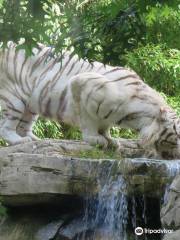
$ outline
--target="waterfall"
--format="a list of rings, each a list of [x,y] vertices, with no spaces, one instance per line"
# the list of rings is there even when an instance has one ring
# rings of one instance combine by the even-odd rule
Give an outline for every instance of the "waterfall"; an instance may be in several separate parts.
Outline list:
[[[82,240],[137,240],[141,239],[146,240],[162,240],[161,234],[150,234],[145,230],[153,229],[151,230],[161,229],[160,216],[159,214],[160,210],[160,199],[153,195],[151,196],[144,194],[140,195],[136,194],[136,187],[134,184],[135,192],[131,195],[126,195],[129,186],[128,183],[128,179],[131,178],[131,174],[127,175],[123,175],[123,172],[117,171],[117,161],[104,161],[102,167],[101,162],[94,170],[97,176],[95,184],[97,187],[97,194],[92,195],[92,193],[86,194],[83,200],[83,205],[79,213],[74,215],[70,215],[65,222],[56,232],[55,237],[50,239],[56,240],[63,239],[64,235],[67,239]],[[180,161],[165,161],[157,160],[145,161],[144,159],[140,160],[131,160],[137,163],[138,167],[134,173],[139,174],[146,174],[146,170],[148,176],[153,178],[155,170],[161,169],[161,173],[160,177],[165,177],[167,176],[170,181],[180,172]],[[138,236],[135,232],[136,228],[140,228],[144,231],[142,236]],[[169,185],[167,185],[164,200],[165,201]],[[58,225],[54,223],[54,227],[58,226]],[[86,191],[88,193],[88,185]],[[48,226],[52,229],[52,226]],[[165,185],[163,185],[164,190]]]
[[[166,162],[166,167],[167,175],[171,177],[173,182],[173,178],[174,179],[176,175],[180,173],[180,160],[171,160]],[[172,182],[168,183],[167,182],[165,189],[165,191],[162,201],[163,204],[166,204],[168,200],[168,195],[171,183]]]
[[[124,177],[120,176],[116,179],[112,179],[111,176],[106,182],[99,193],[97,197],[88,199],[86,199],[84,221],[87,225],[87,229],[91,228],[93,232],[93,237],[89,238],[93,240],[99,239],[106,240],[106,239],[117,240],[127,240],[126,228],[127,224],[128,216],[128,206],[127,197],[122,193],[126,186],[123,178]],[[88,239],[86,233],[78,239],[84,240]]]
[[[180,169],[180,160],[170,160],[166,162],[166,164],[167,174],[172,177],[175,177],[178,173],[179,175]]]

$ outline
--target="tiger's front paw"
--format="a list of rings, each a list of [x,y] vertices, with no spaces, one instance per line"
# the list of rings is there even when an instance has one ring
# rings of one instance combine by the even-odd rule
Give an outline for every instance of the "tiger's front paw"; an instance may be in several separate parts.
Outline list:
[[[23,137],[22,137],[18,139],[13,141],[14,142],[10,142],[10,145],[14,145],[21,144],[25,143],[32,142],[32,141],[31,137],[27,136]]]
[[[146,150],[145,148],[145,152],[144,155],[146,158],[153,159],[163,159],[161,154],[156,151],[156,150],[151,148],[147,148]]]
[[[118,139],[114,138],[109,138],[108,140],[107,138],[108,144],[108,148],[116,150],[119,150],[121,146],[121,145]]]
[[[85,136],[84,135],[83,140],[87,142],[91,145],[95,146],[97,145],[101,147],[102,148],[108,148],[108,140],[104,137],[100,135],[98,136]]]
[[[31,132],[28,132],[26,136],[31,138],[33,141],[37,141],[41,139],[39,138]]]

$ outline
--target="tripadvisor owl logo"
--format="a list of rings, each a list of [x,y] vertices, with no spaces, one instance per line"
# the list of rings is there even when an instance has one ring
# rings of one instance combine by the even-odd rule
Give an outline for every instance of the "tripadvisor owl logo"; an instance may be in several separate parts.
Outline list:
[[[139,236],[143,234],[144,230],[143,232],[143,228],[139,227],[138,226],[135,230],[135,234]]]

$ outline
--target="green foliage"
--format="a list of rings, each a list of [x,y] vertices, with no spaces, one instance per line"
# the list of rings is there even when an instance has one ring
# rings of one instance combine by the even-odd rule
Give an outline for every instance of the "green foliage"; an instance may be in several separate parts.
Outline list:
[[[7,214],[7,210],[2,204],[0,200],[0,220],[3,216],[4,218]]]
[[[149,7],[148,10],[147,14],[143,15],[145,16],[145,18],[147,29],[147,36],[148,42],[152,42],[158,44],[162,43],[162,42],[167,44],[169,48],[175,48],[179,49],[180,47],[179,41],[180,37],[180,4],[179,7],[175,6],[171,6],[159,4],[155,4],[157,5],[153,7]]]
[[[167,1],[163,1],[117,0],[96,0],[92,1],[82,0],[65,0],[67,1],[47,0],[44,1],[40,0],[8,0],[3,2],[3,6],[0,10],[0,39],[5,42],[10,39],[17,42],[20,38],[24,38],[26,45],[20,46],[25,48],[30,55],[31,48],[35,46],[37,42],[42,42],[46,44],[55,46],[57,52],[61,52],[63,48],[73,46],[78,54],[83,57],[87,57],[90,60],[97,60],[114,65],[120,65],[126,63],[124,56],[125,52],[138,48],[140,44],[147,44],[147,42],[160,43],[167,43],[170,48],[179,48],[180,20],[180,11],[178,7],[177,0]]]
[[[91,1],[86,1],[78,7],[78,11],[73,11],[73,5],[71,8],[71,16],[67,15],[68,17],[69,32],[71,39],[72,44],[75,48],[75,49],[82,57],[86,57],[90,60],[97,60],[114,65],[119,65],[123,63],[123,55],[128,48],[130,50],[136,47],[140,41],[143,41],[143,36],[145,29],[140,17],[137,4],[132,3],[135,1],[112,1],[96,0],[91,3]],[[76,4],[74,7],[77,9]]]
[[[128,52],[125,57],[127,62],[127,65],[132,68],[148,83],[153,87],[160,91],[164,91],[167,94],[172,95],[180,92],[180,51],[176,49],[170,49],[165,45],[158,45],[148,44],[145,46],[139,47],[132,52]]]
[[[62,123],[61,122],[62,132],[63,138],[68,139],[80,140],[82,139],[82,135],[79,129],[79,128],[67,125],[68,124]]]
[[[64,27],[64,17],[60,17],[61,14],[60,9],[61,4],[57,1],[45,0],[46,1],[38,0],[8,0],[4,1],[0,10],[0,40],[6,44],[8,40],[12,40],[17,43],[18,43],[20,39],[24,39],[24,43],[19,46],[19,48],[24,48],[29,56],[32,52],[32,48],[36,46],[38,42],[44,43],[48,45],[55,45],[58,50],[62,50],[65,45],[66,40],[63,31],[68,29]],[[61,15],[64,16],[64,14]]]
[[[169,104],[171,107],[172,105],[172,108],[176,110],[178,116],[180,117],[180,95],[176,95],[178,96],[172,97],[164,96]]]
[[[38,137],[42,139],[46,138],[63,139],[67,139],[80,140],[82,139],[82,135],[78,127],[72,127],[66,124],[62,123],[61,125],[54,121],[47,120],[43,118],[39,118],[37,122],[34,126],[33,131]],[[111,136],[115,138],[121,137],[128,138],[135,138],[137,137],[137,133],[134,131],[130,129],[122,129],[118,127],[112,127],[110,131],[111,132]]]
[[[28,46],[34,46],[36,40],[39,41],[39,28],[43,26],[32,17],[33,16],[26,11],[27,7],[28,1],[10,0],[6,0],[8,1],[4,1],[0,12],[1,21],[0,23],[1,41],[5,42],[5,43],[9,40],[13,40],[16,42],[21,38],[26,38],[27,47]],[[30,25],[32,28],[27,29]]]
[[[61,127],[57,122],[48,120],[41,118],[40,117],[34,126],[33,131],[39,138],[53,138],[57,139],[58,138],[62,138],[63,136],[61,129]]]
[[[100,159],[117,159],[121,160],[122,159],[120,155],[114,151],[112,150],[103,150],[101,149],[97,146],[95,147],[91,150],[85,150],[73,153],[71,152],[66,154],[76,157],[83,158]]]
[[[81,136],[81,132],[75,127],[70,127],[70,126],[63,123],[61,125],[58,123],[57,122],[48,120],[40,117],[34,126],[33,131],[35,135],[42,139],[46,138],[63,139],[72,139],[77,140],[82,138]]]
[[[0,138],[0,146],[8,146],[8,145],[4,140]]]
[[[137,134],[135,130],[128,129],[124,129],[117,127],[112,127],[110,130],[111,136],[115,138],[119,138],[120,137],[129,139],[133,139],[137,138]]]
[[[1,8],[3,4],[3,0],[0,0],[0,8]]]
[[[69,47],[74,46],[76,52],[78,52],[81,56],[86,57],[90,60],[98,59],[105,63],[120,64],[122,59],[122,54],[128,49],[133,49],[143,37],[144,31],[144,26],[139,15],[139,11],[137,5],[134,1],[112,1],[106,0],[96,1],[78,1],[72,0],[62,1],[48,0],[44,1],[26,0],[8,0],[3,2],[3,6],[0,11],[0,30],[1,34],[0,37],[1,41],[6,42],[11,39],[17,42],[20,38],[24,38],[26,44],[22,46],[30,53],[31,49],[35,46],[37,42],[41,42],[56,46],[56,51],[60,51],[65,47]],[[111,57],[113,52],[113,58]]]

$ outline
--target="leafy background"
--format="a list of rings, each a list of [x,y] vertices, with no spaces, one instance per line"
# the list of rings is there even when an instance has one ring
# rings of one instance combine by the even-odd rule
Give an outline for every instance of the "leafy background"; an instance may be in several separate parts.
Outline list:
[[[54,46],[58,55],[65,48],[75,52],[81,57],[90,61],[98,60],[106,64],[127,66],[135,70],[149,85],[162,93],[167,100],[176,110],[180,115],[180,45],[179,41],[180,37],[180,0],[149,0],[145,1],[137,0],[63,0],[59,1],[55,0],[0,0],[0,40],[5,47],[7,41],[12,40],[18,43],[21,38],[25,39],[25,43],[19,47],[26,49],[27,54],[31,54],[32,49],[39,42],[44,43],[49,46]],[[41,138],[66,138],[81,139],[81,134],[78,129],[71,128],[66,125],[39,118],[34,128],[34,132]],[[131,138],[136,136],[136,133],[130,130],[123,130],[115,127],[111,129],[112,136]]]

